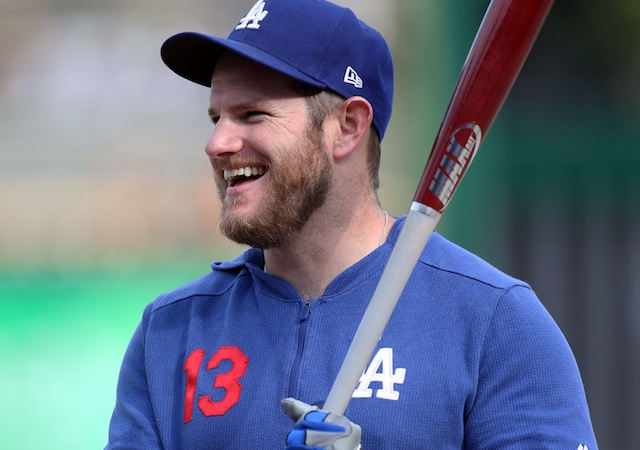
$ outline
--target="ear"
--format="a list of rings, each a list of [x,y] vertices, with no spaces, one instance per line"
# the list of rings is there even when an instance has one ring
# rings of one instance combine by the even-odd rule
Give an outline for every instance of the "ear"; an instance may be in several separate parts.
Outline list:
[[[371,125],[373,116],[373,111],[372,107],[368,101],[362,97],[358,96],[354,96],[347,99],[343,102],[338,111],[339,117],[340,132],[336,139],[333,155],[335,159],[341,159],[351,154],[360,144],[367,135]]]

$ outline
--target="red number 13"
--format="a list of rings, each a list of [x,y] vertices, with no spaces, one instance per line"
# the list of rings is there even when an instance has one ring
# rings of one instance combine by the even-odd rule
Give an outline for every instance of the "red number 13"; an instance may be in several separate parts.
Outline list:
[[[239,401],[242,386],[238,379],[245,375],[249,359],[238,347],[230,346],[220,347],[207,364],[206,370],[216,369],[221,361],[228,360],[232,363],[231,369],[225,373],[216,375],[214,381],[214,388],[223,388],[226,392],[224,397],[218,401],[213,401],[210,396],[198,396],[198,407],[206,417],[224,415],[231,407]],[[186,375],[186,383],[184,413],[184,423],[191,422],[192,416],[198,375],[206,350],[196,349],[185,359],[184,368]]]

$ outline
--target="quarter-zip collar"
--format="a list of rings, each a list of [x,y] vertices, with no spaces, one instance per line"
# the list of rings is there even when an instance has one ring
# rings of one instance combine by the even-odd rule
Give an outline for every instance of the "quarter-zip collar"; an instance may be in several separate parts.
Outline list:
[[[262,295],[283,301],[300,301],[301,297],[297,291],[288,282],[281,278],[264,272],[264,252],[260,249],[250,248],[237,258],[230,261],[212,263],[212,270],[240,272],[247,270],[254,282],[256,287]],[[380,264],[378,259],[387,260],[404,218],[399,218],[394,224],[389,233],[389,237],[385,243],[337,276],[327,287],[321,298],[327,301],[355,287],[361,283],[369,281],[376,282],[381,273],[381,268],[372,272],[371,267],[384,267],[384,263]]]

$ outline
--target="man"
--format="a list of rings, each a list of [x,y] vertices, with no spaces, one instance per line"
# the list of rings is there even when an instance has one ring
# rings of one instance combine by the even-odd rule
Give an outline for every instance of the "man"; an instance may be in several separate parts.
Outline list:
[[[325,399],[403,223],[382,211],[376,195],[380,148],[391,113],[393,82],[391,55],[383,38],[345,9],[321,0],[258,0],[226,39],[186,32],[167,39],[161,51],[164,62],[179,75],[210,88],[210,116],[215,128],[206,146],[222,204],[219,227],[228,238],[252,247],[237,259],[213,264],[211,273],[155,300],[146,309],[124,357],[107,448],[270,449],[284,447],[292,449],[364,449],[522,448],[595,449],[596,444],[578,368],[563,335],[527,285],[504,274],[436,234],[432,236],[358,386],[345,417],[333,415],[310,405]]]

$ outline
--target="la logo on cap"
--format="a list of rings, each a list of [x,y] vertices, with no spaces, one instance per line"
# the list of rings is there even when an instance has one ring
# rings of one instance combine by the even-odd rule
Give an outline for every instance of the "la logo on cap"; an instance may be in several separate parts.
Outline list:
[[[261,26],[259,22],[265,18],[269,11],[265,10],[264,11],[265,3],[263,0],[258,0],[244,17],[240,21],[235,30],[246,29],[257,29]]]

